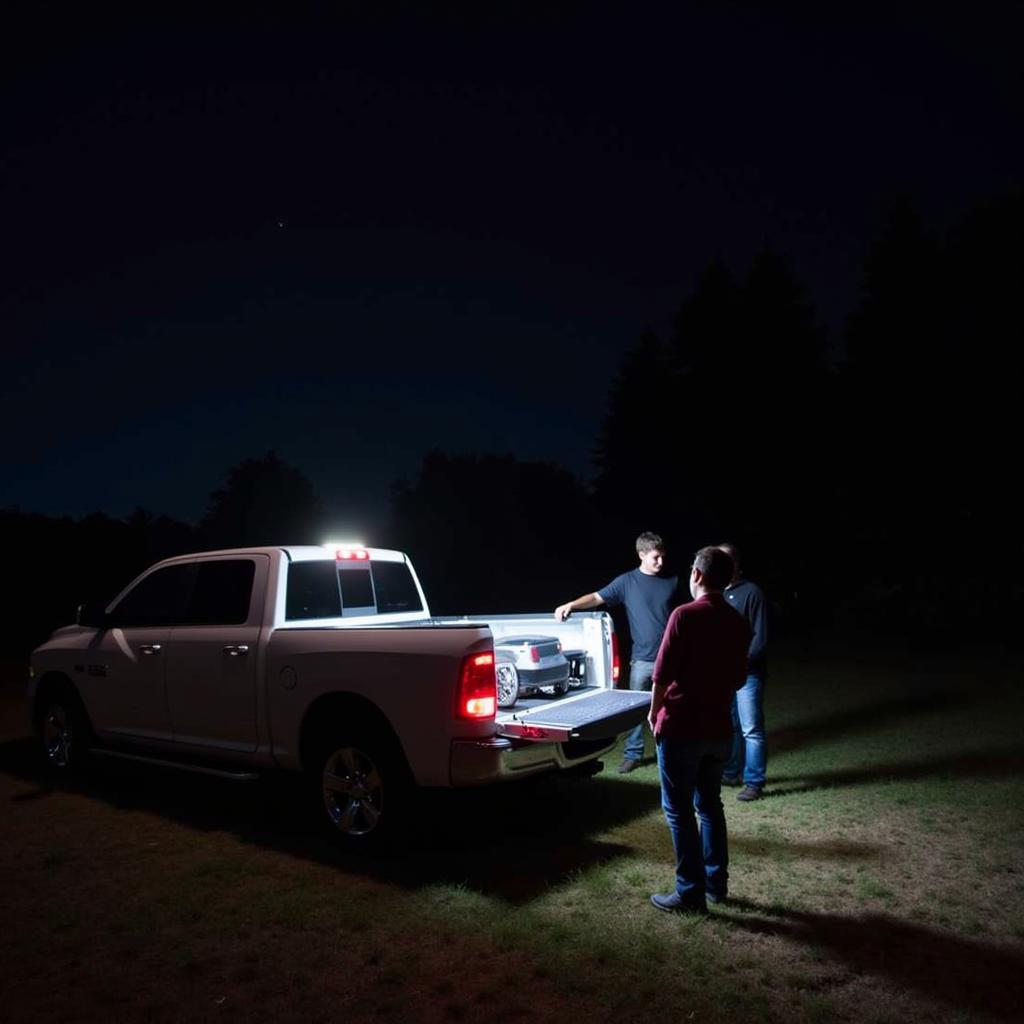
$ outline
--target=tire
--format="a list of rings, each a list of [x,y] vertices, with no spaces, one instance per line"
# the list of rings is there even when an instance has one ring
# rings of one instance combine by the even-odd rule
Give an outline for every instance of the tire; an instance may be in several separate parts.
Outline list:
[[[519,678],[515,665],[507,661],[497,661],[495,668],[497,695],[497,704],[499,708],[510,708],[518,701],[520,694]]]
[[[568,677],[552,686],[553,695],[557,697],[564,696],[569,690],[569,684]]]
[[[57,691],[44,699],[38,721],[38,730],[45,766],[53,774],[70,775],[84,767],[92,740],[92,734],[87,717],[76,694],[70,691]]]
[[[318,798],[321,819],[329,834],[352,849],[375,847],[391,839],[398,833],[406,812],[412,784],[401,755],[395,748],[395,742],[369,727],[365,732],[356,730],[319,743],[314,761],[313,780]]]

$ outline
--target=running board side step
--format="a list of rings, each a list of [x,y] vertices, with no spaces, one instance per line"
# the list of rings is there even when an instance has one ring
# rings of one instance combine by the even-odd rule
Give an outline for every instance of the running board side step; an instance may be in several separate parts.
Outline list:
[[[90,756],[100,756],[117,758],[150,765],[169,768],[217,777],[233,781],[247,782],[256,781],[261,778],[260,773],[242,770],[223,769],[199,764],[176,761],[103,748],[91,748],[89,752]]]

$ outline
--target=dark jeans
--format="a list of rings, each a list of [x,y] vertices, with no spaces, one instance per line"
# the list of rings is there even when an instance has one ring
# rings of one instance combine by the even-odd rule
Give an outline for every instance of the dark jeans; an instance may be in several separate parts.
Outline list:
[[[650,691],[652,687],[652,677],[655,661],[630,661],[630,673],[629,686],[630,690],[639,690]],[[645,740],[645,728],[649,728],[642,722],[628,733],[625,743],[623,758],[639,761],[643,759]]]
[[[765,682],[763,677],[751,674],[734,698],[732,712],[734,735],[731,755],[723,770],[725,777],[740,778],[748,785],[760,788],[765,785],[767,762],[763,702]]]
[[[656,742],[658,763],[661,777],[662,807],[672,839],[676,858],[676,892],[689,903],[703,904],[707,892],[724,899],[728,888],[728,848],[726,822],[720,792],[722,769],[730,751],[730,740],[686,740],[663,738]],[[695,820],[694,812],[700,821],[700,833]]]

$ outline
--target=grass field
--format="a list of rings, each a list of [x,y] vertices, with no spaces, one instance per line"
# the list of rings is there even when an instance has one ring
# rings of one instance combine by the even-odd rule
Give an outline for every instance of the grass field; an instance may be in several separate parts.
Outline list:
[[[1024,1010],[1024,676],[1019,663],[964,655],[940,664],[906,656],[868,657],[851,652],[777,657],[768,686],[769,786],[761,802],[742,806],[726,790],[733,900],[702,921],[663,915],[648,905],[649,893],[671,889],[671,851],[653,765],[622,778],[608,768],[594,779],[546,779],[485,792],[429,794],[423,801],[421,830],[403,851],[375,861],[348,859],[309,829],[290,788],[232,784],[125,766],[96,767],[83,781],[56,789],[44,786],[14,698],[22,682],[9,670],[0,699],[0,1014],[9,1021],[194,1020],[631,1022],[636,1021],[1020,1021]]]

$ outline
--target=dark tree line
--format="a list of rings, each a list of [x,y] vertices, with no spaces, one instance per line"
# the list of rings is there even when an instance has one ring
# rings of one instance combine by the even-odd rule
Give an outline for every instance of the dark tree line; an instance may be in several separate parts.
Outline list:
[[[1024,606],[1020,576],[1024,554],[1016,512],[1016,426],[1024,320],[1019,303],[1024,235],[1021,199],[1017,196],[978,210],[944,238],[933,236],[906,203],[893,206],[867,261],[862,299],[845,332],[843,357],[830,360],[812,310],[780,255],[766,248],[743,281],[719,262],[709,266],[680,310],[668,339],[645,336],[623,362],[597,451],[596,501],[630,529],[644,520],[662,523],[687,546],[733,537],[774,595],[784,622],[832,624],[935,636],[1011,635],[1013,608]]]
[[[700,275],[664,338],[648,332],[623,356],[595,447],[595,481],[588,488],[561,467],[497,455],[453,456],[431,451],[413,481],[395,485],[392,522],[379,541],[411,552],[435,612],[537,612],[598,586],[633,562],[632,539],[643,528],[662,532],[681,571],[698,545],[729,539],[742,547],[750,574],[766,586],[781,630],[827,627],[945,638],[1016,637],[1015,611],[1024,606],[1024,549],[1015,499],[1019,459],[1016,450],[1024,320],[1018,295],[1024,275],[1024,200],[1019,195],[981,206],[943,236],[930,232],[908,203],[893,205],[866,261],[861,302],[832,350],[809,302],[782,255],[767,247],[743,277],[718,260]],[[72,617],[77,601],[113,596],[136,573],[159,558],[191,550],[257,544],[320,542],[324,510],[310,481],[272,452],[234,467],[194,527],[140,510],[126,521],[95,514],[77,521],[2,510],[0,525],[14,560],[10,585],[4,588],[5,649],[23,652]]]
[[[234,546],[282,543],[284,537],[295,543],[318,543],[322,506],[310,482],[296,469],[271,452],[262,458],[246,460],[230,470],[223,488],[211,493],[207,510],[198,524],[191,525],[138,508],[126,521],[98,513],[78,519],[49,517],[10,509],[0,510],[0,533],[8,547],[10,571],[0,594],[0,620],[3,624],[3,651],[22,654],[43,640],[56,627],[72,621],[79,602],[111,599],[144,568],[163,558],[188,552]]]

